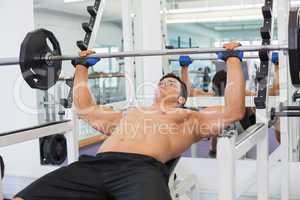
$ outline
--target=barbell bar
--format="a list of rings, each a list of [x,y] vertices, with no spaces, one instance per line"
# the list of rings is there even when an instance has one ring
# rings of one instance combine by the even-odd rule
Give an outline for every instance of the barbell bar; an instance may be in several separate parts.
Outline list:
[[[148,50],[127,52],[105,53],[97,53],[89,55],[88,57],[95,58],[112,58],[135,57],[165,56],[174,55],[183,55],[202,54],[222,52],[227,51],[223,48],[193,48],[191,49],[183,49],[161,50]],[[235,49],[246,52],[256,52],[263,49],[270,51],[275,51],[288,50],[288,45],[270,45],[266,46],[242,46]],[[65,61],[74,59],[79,58],[79,55],[54,55],[50,54],[43,57],[35,57],[34,60],[39,61],[44,61],[48,62],[57,61]],[[15,58],[11,57],[12,58],[4,58],[0,59],[0,65],[15,65],[20,64],[19,58]],[[216,57],[204,57],[202,58],[195,58],[195,60],[216,60]],[[258,58],[258,56],[244,56],[248,59]]]
[[[95,58],[108,58],[139,57],[160,56],[179,55],[183,55],[202,54],[211,53],[224,52],[227,50],[223,48],[191,48],[189,49],[183,49],[161,50],[150,50],[134,51],[110,53],[98,53],[89,55],[88,57]],[[246,52],[256,52],[262,49],[264,49],[270,51],[275,51],[288,50],[288,45],[270,45],[266,46],[242,46],[235,49],[238,50]],[[38,59],[44,59],[49,61],[56,60],[70,60],[75,59],[80,57],[77,55],[64,55],[60,56],[50,55],[48,57],[40,58],[35,58]]]
[[[207,56],[199,57],[200,56],[195,57],[191,57],[192,60],[195,61],[214,61],[218,60],[218,57],[216,56],[209,55],[211,56]],[[247,56],[242,57],[247,60],[250,59],[259,59],[259,56],[257,55],[250,55],[252,56],[245,55]],[[178,62],[179,61],[179,57],[173,57],[168,59],[170,60],[168,61],[172,62],[176,62],[176,61]]]

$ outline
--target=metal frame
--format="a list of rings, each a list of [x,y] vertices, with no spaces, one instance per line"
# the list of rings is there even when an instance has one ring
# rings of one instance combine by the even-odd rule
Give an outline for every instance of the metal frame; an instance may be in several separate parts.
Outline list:
[[[267,199],[269,193],[264,193],[268,188],[268,184],[265,179],[268,173],[264,173],[268,169],[268,165],[265,164],[268,163],[268,150],[265,146],[265,140],[268,140],[267,136],[268,126],[263,123],[258,123],[251,127],[244,132],[241,136],[237,137],[237,132],[232,130],[224,131],[222,135],[218,139],[217,148],[218,176],[219,180],[218,181],[219,186],[218,195],[218,199],[221,200],[235,199],[239,198],[244,191],[236,191],[235,162],[238,159],[242,157],[252,148],[257,144],[257,167],[260,167],[262,169],[257,169],[257,185],[262,188],[257,188],[258,199]],[[246,185],[243,190],[249,189]],[[249,181],[249,185],[253,184]]]
[[[281,169],[281,199],[285,200],[289,199],[289,167],[290,153],[289,149],[290,135],[294,130],[292,130],[291,121],[289,118],[281,118],[280,121],[281,143],[281,148],[282,152],[281,157],[281,163],[280,161]],[[292,103],[292,93],[289,87],[291,85],[288,65],[289,61],[287,56],[287,52],[280,52],[279,57],[279,61],[280,71],[280,83],[285,83],[285,87],[280,87],[280,101],[285,102],[289,104]],[[277,10],[278,27],[282,27],[278,31],[278,41],[281,42],[288,41],[288,32],[284,32],[288,30],[288,24],[290,5],[290,0],[277,0],[277,6],[278,12]]]
[[[94,48],[99,30],[101,22],[103,16],[106,3],[106,0],[101,0],[97,13],[97,14],[93,29],[92,30],[91,37],[88,45],[88,49],[90,49]],[[73,138],[74,139],[70,138],[71,145],[72,143],[75,145],[71,146],[70,146],[74,151],[74,155],[77,159],[79,156],[79,143],[78,145],[79,137],[80,126],[82,122],[82,121],[78,119],[78,117],[74,110],[72,110],[72,117],[74,129],[74,134]]]
[[[227,134],[229,135],[224,135],[219,138],[218,137],[217,150],[217,154],[218,176],[218,200],[231,200],[235,199],[235,195],[236,191],[235,186],[235,153],[234,149],[235,145],[236,137],[237,134],[236,131],[231,131]]]
[[[72,121],[68,120],[64,121],[58,122],[53,123],[43,124],[39,126],[27,128],[28,129],[23,129],[0,134],[0,148],[32,140],[47,136],[54,135],[59,133],[67,135],[72,134],[73,125]],[[70,162],[74,162],[76,158],[76,154],[72,153],[72,151],[68,151],[68,161]],[[0,200],[4,199],[3,192],[3,185],[1,175],[0,177]],[[74,141],[70,141],[68,140],[67,142],[68,146],[67,148],[69,149],[71,148]],[[1,173],[1,168],[0,170],[0,175]],[[70,138],[72,137],[68,137],[66,138]]]
[[[133,23],[132,12],[132,8],[130,0],[122,0],[122,16],[123,36],[123,46],[125,51],[133,51],[134,49]],[[135,82],[134,84],[135,78],[134,79],[135,69],[135,62],[134,58],[125,58],[124,61],[124,68],[126,80],[125,86],[126,90],[126,97],[128,102],[133,102],[135,98]]]
[[[89,49],[93,48],[96,42],[98,31],[100,26],[104,11],[106,3],[106,0],[101,0],[100,5],[98,9],[96,18],[93,29],[90,40],[88,47],[88,49]]]
[[[47,136],[53,135],[58,133],[62,133],[70,131],[73,129],[72,121],[66,120],[68,121],[64,121],[56,123],[51,123],[36,127],[32,127],[27,129],[5,133],[0,135],[0,147],[3,147],[23,142]]]
[[[225,102],[224,97],[217,97],[204,96],[200,97],[189,97],[186,104],[187,107],[193,107],[197,108],[199,107],[216,106],[225,105]],[[247,107],[255,107],[254,100],[254,96],[247,96],[245,99],[246,108]],[[273,107],[277,107],[275,106],[279,104],[276,103],[278,97],[274,96],[270,96],[272,97],[269,97],[269,105]]]

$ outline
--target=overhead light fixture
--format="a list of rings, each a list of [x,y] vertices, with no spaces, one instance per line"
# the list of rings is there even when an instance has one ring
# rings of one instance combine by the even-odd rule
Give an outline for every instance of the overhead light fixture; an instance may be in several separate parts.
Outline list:
[[[236,10],[247,9],[260,8],[264,5],[262,4],[257,4],[253,5],[247,5],[229,6],[224,6],[212,7],[196,8],[192,8],[176,9],[166,10],[167,14],[178,14],[195,13],[204,12],[208,12],[213,11],[211,12],[218,11]]]
[[[83,2],[85,0],[64,0],[64,3],[72,3],[79,2]]]
[[[195,18],[177,19],[167,19],[167,23],[169,24],[180,23],[201,23],[218,22],[227,22],[244,21],[260,20],[263,18],[260,16],[256,16],[257,15],[253,16],[241,16],[233,17],[235,16],[228,17],[210,18]]]

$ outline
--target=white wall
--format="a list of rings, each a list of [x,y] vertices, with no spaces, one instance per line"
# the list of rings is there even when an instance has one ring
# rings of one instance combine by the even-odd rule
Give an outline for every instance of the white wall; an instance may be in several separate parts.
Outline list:
[[[3,28],[0,33],[0,40],[2,48],[0,48],[0,57],[17,57],[19,54],[19,50],[21,43],[28,32],[38,28],[45,28],[51,30],[56,36],[60,42],[62,50],[66,54],[73,54],[79,51],[76,45],[76,40],[82,40],[84,36],[84,32],[81,28],[81,23],[85,22],[89,19],[83,17],[70,15],[65,15],[61,13],[39,10],[34,13],[33,0],[24,0],[20,1],[14,0],[1,0],[0,7],[1,16],[6,16],[0,18],[0,22]],[[0,133],[5,131],[18,129],[38,125],[37,112],[37,97],[36,90],[30,88],[22,79],[19,66],[12,66],[6,69],[0,68],[0,75],[1,79],[0,90],[2,94],[0,101],[1,112],[0,117]],[[14,145],[0,149],[0,153],[4,158],[6,166],[6,175],[12,175],[37,177],[53,168],[46,167],[40,167],[39,152],[39,146],[38,139],[20,144]],[[117,25],[111,24],[106,24],[100,28],[100,39],[97,45],[108,44],[119,45],[122,37],[121,30]],[[67,63],[64,68],[70,76],[73,75],[73,68]],[[15,92],[14,88],[20,85]]]
[[[23,81],[19,66],[20,65],[8,66],[5,68],[1,65],[0,72],[0,89],[1,93],[0,104],[1,111],[0,118],[0,132],[21,128],[28,126],[35,125],[37,120],[35,114],[28,113],[21,104],[24,104],[34,110],[36,109],[36,92],[32,89]],[[33,13],[32,0],[25,0],[20,2],[15,0],[1,0],[0,5],[0,12],[2,17],[0,17],[0,23],[2,27],[0,34],[0,43],[2,47],[0,50],[0,57],[18,57],[21,43],[27,32],[33,30]],[[14,89],[16,89],[16,95],[14,90]],[[18,80],[21,80],[19,83]],[[20,98],[17,96],[20,95]]]
[[[89,18],[83,16],[75,15],[42,9],[35,9],[34,13],[35,25],[36,28],[45,28],[53,32],[60,43],[62,53],[67,55],[71,54],[75,54],[79,52],[76,42],[84,39],[85,33],[81,27],[82,23],[89,21]],[[102,22],[102,23],[99,29],[97,40],[95,47],[98,47],[102,45],[118,46],[121,47],[122,31],[120,27],[114,23]],[[63,67],[63,72],[68,76],[73,76],[74,70],[69,61],[65,61]]]
[[[37,117],[36,113],[30,113],[29,110],[35,111],[37,107],[36,98],[36,90],[32,89],[22,80],[20,71],[19,66],[11,66],[6,69],[2,68],[1,67],[0,72],[1,81],[0,86],[1,95],[0,102],[1,111],[0,118],[0,132],[16,129],[24,128],[30,126],[37,125]],[[6,28],[1,29],[0,36],[0,41],[2,48],[0,48],[0,53],[1,57],[14,57],[19,55],[19,49],[22,41],[27,32],[34,30],[33,15],[33,0],[24,0],[20,1],[16,0],[2,0],[0,3],[0,10],[1,16],[6,16],[0,18],[0,24]],[[6,174],[15,173],[23,173],[22,169],[25,168],[29,171],[34,171],[32,167],[31,158],[35,156],[35,153],[38,153],[34,147],[35,141],[30,141],[25,143],[11,146],[0,149],[0,153],[4,159],[6,167]],[[16,93],[21,95],[19,98],[14,92],[14,88],[17,88]],[[23,102],[27,106],[20,106]],[[17,80],[21,80],[19,84]],[[22,87],[15,87],[20,85]]]

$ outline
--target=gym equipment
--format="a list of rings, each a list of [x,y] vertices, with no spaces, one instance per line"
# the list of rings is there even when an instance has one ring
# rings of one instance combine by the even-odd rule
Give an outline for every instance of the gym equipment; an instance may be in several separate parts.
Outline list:
[[[3,179],[4,175],[5,166],[4,163],[2,156],[0,156],[0,165],[1,175],[0,173],[1,179]]]
[[[256,73],[256,80],[258,85],[257,86],[258,88],[257,95],[254,99],[255,105],[257,109],[265,109],[266,107],[267,96],[268,90],[267,91],[268,81],[269,72],[271,62],[270,61],[272,60],[270,56],[268,51],[264,49],[260,49],[259,51],[260,65]],[[271,44],[271,39],[273,27],[273,18],[272,20],[273,12],[272,14],[273,8],[273,1],[271,0],[265,0],[265,4],[262,8],[263,18],[263,25],[260,29],[261,36],[262,40],[262,46],[265,47]]]
[[[289,53],[290,73],[292,83],[295,87],[299,87],[300,85],[300,74],[299,76],[300,70],[300,33],[299,35],[300,29],[300,24],[299,15],[300,9],[298,8],[292,8],[290,12],[289,21]]]
[[[62,55],[59,44],[53,33],[44,29],[39,29],[27,34],[21,46],[19,58],[4,58],[0,59],[0,65],[15,65],[20,64],[22,73],[25,80],[29,85],[30,87],[43,90],[47,90],[55,84],[61,71],[61,61],[66,60],[71,60],[79,57],[79,55]],[[292,81],[295,87],[300,86],[300,77],[294,72],[299,72],[300,68],[298,64],[300,52],[298,41],[299,33],[299,8],[295,9],[292,9],[290,13],[289,34],[289,40],[288,44],[274,45],[269,44],[260,46],[242,46],[235,49],[247,52],[265,51],[264,55],[260,54],[260,57],[265,57],[266,53],[273,51],[281,51],[288,50],[290,54],[290,66],[292,77]],[[160,56],[188,54],[198,54],[222,52],[227,51],[223,48],[192,48],[190,49],[171,49],[163,50],[123,52],[113,53],[105,53],[93,54],[88,57],[110,58],[131,57]],[[262,28],[261,31],[262,38],[269,38],[271,30]],[[264,15],[268,15],[268,10],[264,10]]]
[[[58,60],[50,60],[40,59],[36,57],[46,57],[49,55],[61,55],[61,51],[60,46],[55,36],[51,32],[44,29],[40,29],[35,31],[34,31],[27,34],[21,46],[20,57],[19,61],[21,70],[24,80],[28,83],[31,88],[35,88],[39,89],[46,90],[54,85],[57,81],[59,77],[61,70],[62,65],[62,61]]]
[[[210,56],[196,57],[192,57],[190,58],[194,61],[205,61],[209,60],[214,61],[218,60],[217,56],[210,55]],[[259,59],[259,56],[255,56],[256,55],[252,56],[244,56],[244,59]],[[172,62],[177,62],[180,60],[176,58],[170,58],[169,61]]]
[[[47,136],[47,137],[40,138],[40,147],[41,161],[41,165],[60,165],[66,160],[67,156],[67,142],[65,136],[60,134],[56,134],[58,135]]]

